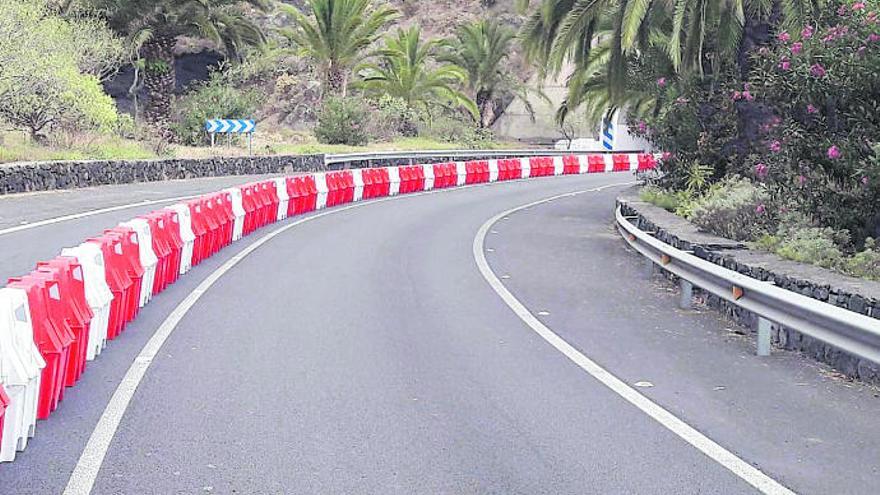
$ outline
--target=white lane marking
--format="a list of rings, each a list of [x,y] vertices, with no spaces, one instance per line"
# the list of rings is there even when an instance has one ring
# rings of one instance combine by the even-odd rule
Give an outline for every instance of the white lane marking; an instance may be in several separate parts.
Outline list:
[[[475,187],[485,187],[500,184],[527,181],[522,179],[517,181],[503,181],[469,185],[452,188],[435,189],[410,194],[387,197],[330,209],[300,219],[268,233],[248,246],[228,260],[205,279],[171,312],[144,346],[129,368],[113,394],[92,433],[72,473],[63,493],[65,495],[87,495],[91,493],[108,450],[123,417],[133,397],[147,370],[163,345],[183,317],[215,282],[247,256],[276,236],[298,225],[329,215],[361,207],[397,199],[462,190]]]
[[[38,221],[31,223],[25,223],[11,228],[0,229],[0,236],[44,226],[88,217],[137,207],[165,203],[175,202],[194,198],[200,196],[199,194],[152,200],[145,200],[140,202],[86,211],[43,220]]]
[[[503,217],[530,207],[590,192],[596,192],[615,185],[609,185],[592,189],[558,195],[540,200],[505,211],[491,218],[483,224],[477,233],[473,243],[473,255],[480,272],[492,288],[520,319],[547,342],[583,370],[624,399],[698,450],[736,475],[763,493],[775,495],[794,495],[792,491],[747,462],[704,435],[656,403],[641,394],[579,351],[538,320],[503,284],[491,269],[484,254],[485,239],[491,227]]]

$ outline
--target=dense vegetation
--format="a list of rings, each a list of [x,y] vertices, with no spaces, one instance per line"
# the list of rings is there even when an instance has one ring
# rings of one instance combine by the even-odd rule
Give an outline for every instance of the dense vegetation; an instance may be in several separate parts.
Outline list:
[[[212,118],[253,118],[267,122],[272,146],[257,149],[262,152],[296,149],[314,140],[331,145],[364,145],[371,142],[419,138],[433,146],[491,146],[495,138],[487,129],[514,98],[527,95],[522,80],[509,76],[516,29],[507,23],[459,19],[458,32],[448,28],[444,36],[427,36],[412,14],[425,6],[381,0],[305,0],[294,5],[272,0],[3,0],[0,13],[0,161],[24,158],[66,158],[111,156],[118,151],[122,158],[173,152],[173,148],[206,146],[205,120]],[[177,57],[185,53],[219,53],[223,60],[206,79],[181,86]],[[123,114],[101,85],[123,70],[131,81]],[[21,131],[23,137],[3,132],[6,128]],[[422,19],[442,17],[426,11]]]
[[[609,110],[625,109],[632,132],[643,136],[664,152],[661,174],[643,197],[683,215],[710,231],[745,241],[800,261],[810,261],[856,275],[880,278],[880,255],[873,240],[880,234],[880,32],[877,1],[787,0],[737,0],[726,2],[695,0],[652,2],[645,0],[540,0],[522,30],[529,57],[550,72],[559,71],[569,62],[574,64],[566,100],[556,116],[562,121],[575,111],[597,121]]]

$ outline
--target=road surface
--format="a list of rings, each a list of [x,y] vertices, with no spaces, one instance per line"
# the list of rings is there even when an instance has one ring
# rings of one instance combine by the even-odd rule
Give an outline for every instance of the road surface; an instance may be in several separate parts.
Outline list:
[[[749,341],[713,312],[677,310],[672,289],[661,280],[645,281],[636,255],[627,251],[613,228],[613,202],[629,175],[611,174],[537,179],[401,197],[328,213],[275,235],[226,272],[183,316],[154,360],[132,398],[95,477],[92,494],[239,493],[553,493],[757,493],[752,485],[586,372],[527,325],[490,286],[475,260],[474,245],[483,251],[489,269],[530,313],[575,349],[740,460],[797,493],[875,493],[880,479],[880,426],[877,390],[839,380],[816,364],[788,352],[758,359]],[[0,465],[0,492],[19,494],[63,493],[93,431],[127,369],[166,317],[214,271],[282,223],[265,228],[199,266],[156,299],[95,362],[14,464]],[[35,260],[152,206],[144,205],[0,235],[0,273],[9,277],[30,267]],[[66,198],[57,194],[14,198],[33,223],[57,214],[54,208],[34,213],[33,206]],[[89,209],[164,197],[152,186],[140,185]],[[487,228],[484,242],[476,236],[490,217],[536,200],[589,190],[507,214]],[[182,182],[167,196],[217,189],[217,183]],[[17,226],[20,218],[0,201],[6,223]],[[76,213],[84,204],[73,204],[61,214]]]

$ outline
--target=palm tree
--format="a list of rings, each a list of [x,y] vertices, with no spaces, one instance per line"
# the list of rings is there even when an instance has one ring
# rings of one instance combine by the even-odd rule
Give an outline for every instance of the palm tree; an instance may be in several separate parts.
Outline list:
[[[199,37],[216,43],[225,53],[227,57],[238,58],[245,47],[263,44],[264,35],[258,26],[250,20],[242,7],[248,5],[261,9],[269,8],[269,0],[94,0],[100,10],[108,13],[109,23],[112,28],[126,35],[142,61],[138,62],[143,71],[144,83],[149,99],[146,111],[147,119],[161,128],[166,128],[171,112],[171,99],[176,86],[175,59],[174,50],[179,36]]]
[[[296,46],[301,55],[309,57],[318,67],[322,74],[325,93],[346,95],[351,72],[356,64],[365,58],[365,53],[380,36],[383,28],[397,17],[397,11],[385,5],[374,7],[372,0],[305,0],[310,12],[308,16],[298,9],[290,6],[281,6],[294,20],[294,29],[282,31]]]
[[[660,2],[645,0],[540,0],[540,5],[533,9],[521,32],[527,56],[535,63],[557,74],[567,62],[574,62],[575,71],[569,82],[569,99],[566,111],[573,111],[577,103],[605,98],[610,106],[622,106],[634,96],[627,94],[633,63],[647,52],[666,57],[666,63],[660,64],[669,75],[702,77],[706,75],[706,62],[710,63],[709,74],[720,74],[724,65],[734,63],[746,73],[748,57],[746,51],[767,41],[770,23],[774,21],[772,0],[671,0]],[[786,0],[781,2],[782,24],[798,24],[818,11],[825,0]],[[530,0],[518,0],[519,8],[529,8]],[[601,47],[603,53],[595,58],[591,52]],[[597,68],[596,61],[602,59],[602,67]],[[599,78],[605,78],[604,88]]]
[[[505,106],[516,97],[523,101],[529,114],[534,112],[528,98],[529,90],[520,80],[510,74],[505,63],[510,55],[516,34],[514,30],[493,20],[481,20],[465,24],[459,27],[454,37],[446,42],[446,50],[439,58],[443,61],[457,65],[466,71],[469,90],[480,114],[479,123],[481,127],[490,127],[503,113]]]
[[[467,80],[467,75],[460,67],[451,64],[429,65],[441,43],[433,39],[422,43],[420,27],[414,26],[406,30],[398,29],[396,36],[387,38],[385,48],[381,50],[377,61],[360,65],[358,69],[362,79],[357,85],[368,93],[384,95],[402,99],[411,108],[421,107],[427,109],[436,104],[451,107],[463,107],[469,111],[475,119],[479,118],[479,113],[473,101],[457,87]]]

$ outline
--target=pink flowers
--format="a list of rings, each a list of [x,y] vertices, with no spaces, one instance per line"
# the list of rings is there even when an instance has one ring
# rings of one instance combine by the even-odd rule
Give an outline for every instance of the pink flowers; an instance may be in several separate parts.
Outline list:
[[[769,169],[764,163],[759,163],[755,165],[754,170],[755,176],[761,179],[765,178],[768,175]]]
[[[861,180],[861,183],[865,186],[867,186],[869,182],[869,180],[867,176],[863,176]]]
[[[808,104],[806,108],[807,113],[810,114],[814,114],[818,113],[818,108],[811,104]]]
[[[671,152],[667,151],[664,151],[661,155],[661,160],[665,162],[671,160],[673,156]]]
[[[861,2],[857,2],[852,5],[852,10],[853,12],[860,11],[864,10],[866,7],[865,3]]]
[[[658,87],[663,88],[665,88],[667,84],[667,81],[665,77],[660,77],[662,78],[657,79],[656,84],[657,82]]]
[[[760,214],[758,215],[765,213],[766,209],[766,207],[763,203],[758,205],[757,206],[755,210],[756,214]]]
[[[807,182],[807,178],[805,176],[801,175],[799,175],[797,179],[800,186],[802,186]]]
[[[781,142],[778,140],[774,140],[768,147],[770,151],[774,153],[778,153],[781,151],[782,147]]]
[[[807,39],[811,38],[814,33],[814,28],[810,25],[806,25],[801,32],[801,36],[803,39]]]
[[[797,55],[801,53],[803,47],[802,43],[798,42],[792,44],[790,50],[793,55]]]
[[[645,134],[647,131],[647,125],[645,121],[644,120],[640,120],[637,124],[637,129],[639,133]]]
[[[834,160],[839,158],[843,155],[842,154],[840,150],[836,145],[833,145],[827,149],[827,153],[826,153],[828,158]]]
[[[784,43],[789,41],[790,40],[790,36],[787,32],[783,31],[784,32],[779,33],[777,37],[779,41]]]
[[[815,77],[820,78],[826,76],[826,70],[820,63],[816,63],[811,66],[810,70],[810,74]]]
[[[874,43],[880,41],[880,35],[879,35],[875,33],[871,33],[867,38],[869,42]]]
[[[733,101],[737,101],[741,99],[742,99],[742,93],[739,91],[734,91],[732,94],[731,98]]]
[[[786,71],[790,70],[790,61],[785,57],[783,57],[780,62],[779,64],[779,68],[784,71]]]
[[[845,16],[847,12],[847,9],[845,5],[841,5],[837,10],[837,15],[840,16]]]

